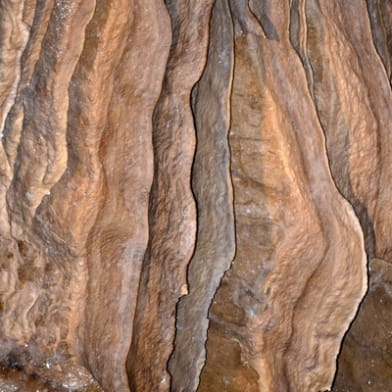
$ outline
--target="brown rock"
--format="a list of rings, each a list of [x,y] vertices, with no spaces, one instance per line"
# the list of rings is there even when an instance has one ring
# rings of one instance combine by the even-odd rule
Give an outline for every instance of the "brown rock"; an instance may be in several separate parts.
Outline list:
[[[70,374],[76,381],[84,371],[80,364],[86,365],[105,388],[125,391],[128,387],[125,363],[132,334],[131,328],[141,265],[148,235],[147,217],[148,195],[152,180],[151,117],[159,94],[170,41],[169,19],[162,18],[163,4],[158,2],[131,5],[124,1],[115,7],[108,2],[58,3],[51,14],[50,3],[37,5],[34,18],[36,24],[24,53],[26,63],[19,87],[19,93],[9,117],[5,146],[10,164],[16,161],[15,172],[8,195],[8,206],[14,238],[21,238],[16,245],[8,244],[9,271],[4,271],[2,279],[3,298],[3,358],[6,363],[12,346],[8,342],[11,337],[27,349],[14,355],[16,363],[28,373],[36,373],[49,380]],[[18,141],[17,128],[23,115],[22,139],[17,158],[12,155]],[[40,38],[44,40],[39,55],[35,49]],[[144,56],[145,44],[152,49],[150,57]],[[48,372],[45,366],[49,359],[54,364]],[[69,357],[73,358],[72,366],[64,365]],[[33,76],[28,75],[38,59]],[[49,28],[42,37],[46,22]],[[67,90],[71,106],[67,106]],[[149,24],[143,23],[148,16]]]
[[[230,119],[230,98],[233,67],[233,29],[227,0],[217,0],[213,11],[210,26],[210,38],[207,64],[202,77],[193,91],[193,109],[195,118],[197,145],[192,174],[193,175],[192,188],[196,199],[198,214],[198,226],[196,247],[188,268],[189,294],[182,297],[178,302],[175,347],[169,363],[169,370],[172,376],[172,391],[196,391],[199,381],[199,376],[205,361],[205,343],[207,338],[208,320],[208,311],[223,274],[229,267],[234,256],[235,243],[232,185],[229,168],[230,162],[230,154],[227,136]]]
[[[128,360],[128,367],[131,389],[143,391],[168,391],[170,387],[170,377],[167,371],[167,362],[172,351],[175,331],[175,316],[177,300],[187,291],[186,269],[194,248],[196,225],[196,214],[194,201],[190,185],[191,168],[193,160],[195,140],[194,125],[189,101],[192,87],[200,77],[205,63],[208,34],[208,25],[212,0],[191,1],[186,11],[177,1],[167,1],[172,24],[173,40],[160,98],[154,113],[154,131],[153,135],[154,151],[155,175],[150,197],[150,231],[149,246],[145,257],[139,289],[132,344]]]
[[[367,4],[373,38],[376,49],[381,58],[388,76],[392,84],[392,63],[391,65],[392,57],[392,2],[387,0],[367,0]]]
[[[308,62],[308,81],[325,135],[331,171],[337,186],[341,192],[352,204],[361,222],[365,235],[368,254],[389,260],[391,256],[391,234],[390,216],[392,200],[390,196],[391,189],[388,185],[392,170],[390,148],[392,141],[390,121],[391,113],[392,93],[382,64],[373,45],[370,26],[365,2],[356,3],[350,1],[344,6],[338,1],[308,1],[303,12],[306,12],[307,35],[304,40],[305,46],[299,49],[304,62]],[[332,46],[334,51],[328,50]]]
[[[67,156],[66,139],[68,100],[68,86],[84,44],[84,32],[94,10],[93,2],[64,3],[37,5],[35,11],[28,7],[24,9],[23,23],[36,22],[43,25],[32,27],[23,54],[18,58],[24,61],[15,91],[8,97],[16,99],[9,111],[5,110],[2,114],[5,120],[4,145],[9,167],[13,169],[12,176],[3,176],[2,186],[7,190],[7,203],[3,205],[2,217],[7,216],[8,227],[2,222],[2,240],[7,261],[2,263],[1,277],[2,285],[1,300],[2,306],[0,338],[2,342],[1,359],[4,364],[14,363],[28,373],[42,374],[46,372],[44,365],[50,357],[56,365],[63,368],[61,363],[74,355],[68,338],[78,313],[79,283],[80,264],[68,250],[73,246],[54,233],[50,233],[54,241],[49,241],[45,233],[51,224],[50,219],[43,222],[36,218],[45,210],[53,186],[59,181],[67,167]],[[69,372],[70,376],[86,371],[76,361]]]
[[[390,311],[392,304],[392,267],[390,263],[379,259],[373,259],[369,264],[370,275],[369,290],[361,306],[359,315],[354,322],[345,338],[342,351],[339,358],[339,369],[333,392],[355,392],[390,391],[392,384],[392,315]]]
[[[388,52],[388,39],[387,21],[392,15],[389,2],[370,1],[357,3],[349,2],[343,6],[339,1],[308,1],[302,9],[302,23],[306,24],[307,34],[296,47],[308,69],[308,81],[326,137],[328,154],[332,175],[340,191],[352,204],[360,220],[365,236],[367,251],[370,257],[376,256],[391,261],[391,189],[389,179],[392,175],[391,156],[391,137],[392,95],[388,80],[390,76],[390,60]],[[337,389],[341,390],[358,391],[373,387],[379,390],[386,390],[386,384],[381,374],[392,374],[385,370],[380,370],[380,387],[376,388],[371,376],[373,371],[368,365],[373,354],[363,350],[361,339],[356,340],[349,331],[340,360]],[[388,291],[370,290],[355,324],[368,323],[370,319],[366,304],[382,301],[383,315],[391,312],[390,303],[392,299],[387,300]],[[374,347],[382,347],[381,341],[388,342],[382,323],[372,323],[367,340],[374,339]],[[362,382],[369,375],[370,384]],[[374,279],[372,269],[369,276]]]
[[[334,388],[335,392],[388,391],[392,386],[390,316],[392,304],[391,277],[391,119],[392,3],[388,0],[293,0],[279,3],[273,0],[74,0],[0,0],[0,391],[147,392],[319,392],[332,387],[339,348],[366,289],[365,248],[369,258],[370,289],[344,341]]]
[[[153,177],[152,118],[154,107],[159,96],[170,43],[170,23],[163,3],[155,0],[140,2],[101,2],[101,8],[96,9],[97,23],[91,30],[92,42],[102,31],[102,16],[106,17],[101,46],[86,49],[86,63],[81,72],[88,72],[92,55],[96,56],[93,70],[99,74],[94,78],[103,81],[98,91],[95,85],[93,103],[97,95],[106,98],[105,117],[90,125],[103,132],[98,145],[91,145],[91,152],[99,158],[80,168],[102,176],[102,188],[98,207],[99,211],[89,235],[87,247],[88,273],[87,298],[85,302],[85,318],[80,328],[80,342],[85,346],[81,357],[86,357],[88,365],[95,377],[106,391],[128,391],[128,381],[125,364],[132,338],[132,328],[141,268],[148,239],[148,197]],[[94,111],[99,114],[103,108],[99,102]],[[89,176],[85,171],[83,178]],[[116,37],[115,46],[112,37]],[[146,45],[150,50],[145,52]]]
[[[320,391],[330,387],[335,369],[335,362],[341,339],[353,316],[366,287],[365,257],[359,227],[352,211],[336,190],[329,173],[322,131],[308,90],[304,73],[298,58],[290,45],[288,34],[285,29],[289,18],[288,6],[277,7],[266,1],[262,7],[256,2],[250,4],[260,24],[259,30],[254,30],[257,20],[250,21],[250,12],[237,4],[232,9],[236,28],[234,73],[230,138],[234,192],[237,251],[231,270],[224,278],[211,309],[211,322],[207,345],[207,362],[202,374],[200,391]]]

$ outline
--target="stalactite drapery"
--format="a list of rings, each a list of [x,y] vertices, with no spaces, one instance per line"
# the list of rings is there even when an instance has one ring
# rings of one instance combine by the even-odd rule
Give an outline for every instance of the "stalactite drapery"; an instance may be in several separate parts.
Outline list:
[[[392,103],[391,80],[392,4],[390,0],[30,0],[0,0],[0,391],[161,392],[323,392],[386,391],[392,387],[390,324],[392,317],[392,207]]]

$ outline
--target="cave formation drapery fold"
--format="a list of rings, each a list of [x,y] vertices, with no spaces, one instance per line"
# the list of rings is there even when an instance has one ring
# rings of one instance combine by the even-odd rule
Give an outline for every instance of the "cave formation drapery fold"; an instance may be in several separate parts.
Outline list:
[[[391,80],[392,4],[390,0],[72,0],[0,0],[0,391],[159,392],[262,392],[387,391],[392,385],[390,325],[392,318],[392,186],[392,101]]]

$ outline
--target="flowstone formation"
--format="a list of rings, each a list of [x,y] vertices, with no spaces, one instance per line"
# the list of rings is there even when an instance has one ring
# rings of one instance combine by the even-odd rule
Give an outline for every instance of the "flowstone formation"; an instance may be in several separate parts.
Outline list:
[[[387,392],[392,386],[391,330],[392,312],[392,75],[392,5],[391,0],[0,0],[0,392],[325,392]]]

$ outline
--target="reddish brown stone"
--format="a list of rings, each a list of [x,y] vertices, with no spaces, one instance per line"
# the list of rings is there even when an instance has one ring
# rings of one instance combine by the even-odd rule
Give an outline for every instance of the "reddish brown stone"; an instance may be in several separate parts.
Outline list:
[[[230,119],[230,98],[234,56],[233,49],[233,30],[228,2],[219,0],[215,4],[210,26],[210,38],[207,64],[202,77],[193,92],[193,108],[197,133],[197,145],[192,174],[193,176],[192,187],[196,200],[198,215],[198,226],[196,247],[188,269],[189,293],[181,298],[178,304],[177,313],[175,347],[169,363],[169,370],[172,376],[172,389],[178,391],[196,391],[199,381],[200,373],[205,361],[205,348],[208,326],[208,310],[225,271],[229,268],[235,253],[235,237],[232,187],[229,167],[230,163],[230,153],[227,136]]]
[[[272,0],[12,0],[0,1],[0,391],[127,392],[319,392],[332,387],[338,350],[366,289],[365,249],[369,258],[370,289],[344,341],[334,388],[335,392],[387,391],[392,387],[390,316],[392,303],[391,282],[391,137],[392,109],[391,71],[392,3],[388,0],[295,0],[280,2]]]
[[[388,51],[388,29],[386,23],[392,14],[389,2],[370,1],[366,2],[348,2],[344,6],[338,1],[308,1],[302,11],[302,32],[308,31],[301,44],[298,38],[296,47],[307,69],[308,82],[326,138],[328,154],[332,175],[340,191],[352,204],[360,220],[365,236],[367,252],[370,258],[375,256],[391,261],[391,187],[389,179],[392,174],[391,150],[392,142],[391,134],[392,94],[388,81],[390,74],[390,61]],[[365,340],[377,347],[374,352],[363,349],[361,340],[353,336],[357,324],[368,323],[372,319],[367,304],[382,302],[382,315],[391,313],[389,293],[371,289],[368,293],[352,331],[348,333],[339,363],[337,390],[357,391],[369,389],[387,390],[387,379],[392,380],[389,365],[379,365],[379,388],[373,380],[374,370],[367,365],[374,362],[374,355],[384,357],[386,351],[381,343],[389,341],[382,323],[372,323]],[[369,269],[371,281],[375,279],[372,268]]]
[[[194,250],[196,226],[196,213],[194,200],[190,185],[195,143],[195,133],[190,104],[191,89],[200,77],[205,63],[208,35],[208,24],[213,0],[195,0],[190,2],[187,10],[181,7],[181,3],[176,1],[167,1],[173,31],[172,45],[160,98],[157,104],[153,120],[154,130],[153,134],[155,171],[155,175],[150,197],[150,234],[149,245],[144,261],[139,289],[133,339],[128,361],[128,366],[131,388],[137,391],[168,391],[170,387],[170,376],[167,370],[167,363],[173,348],[175,328],[176,305],[180,297],[187,292],[187,266]]]
[[[250,28],[258,21],[250,21],[250,12],[236,7],[233,17],[236,28],[234,77],[232,100],[232,122],[230,132],[230,144],[232,155],[232,173],[235,199],[236,255],[230,272],[226,274],[211,310],[211,322],[207,345],[207,362],[202,374],[200,391],[320,391],[330,387],[335,371],[335,361],[342,337],[354,315],[366,287],[365,257],[360,229],[352,210],[336,189],[329,172],[322,131],[307,85],[303,68],[290,43],[286,28],[290,12],[286,6],[277,7],[266,1],[263,8],[257,2],[251,3],[254,16],[261,22],[259,31]]]
[[[369,263],[370,275],[369,291],[361,306],[359,315],[351,327],[349,332],[345,338],[342,351],[339,358],[339,369],[333,392],[356,392],[389,391],[392,385],[392,314],[390,310],[392,306],[392,264],[379,259],[374,259]]]

